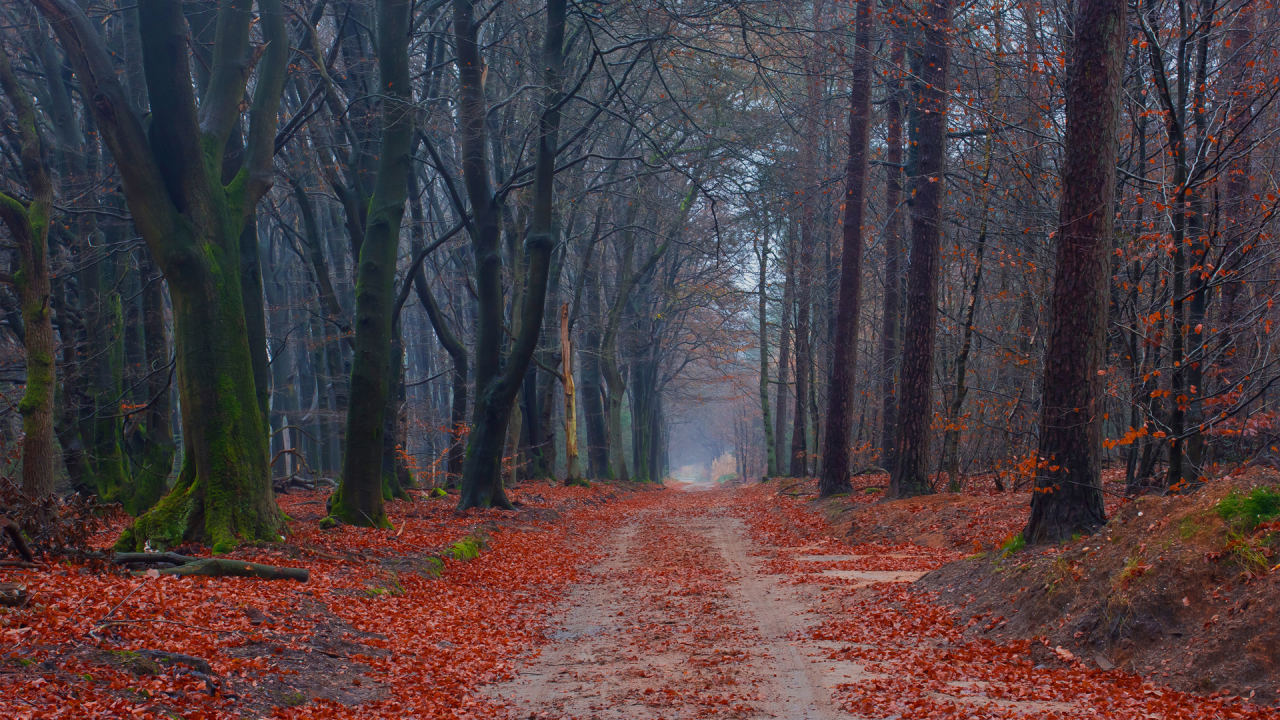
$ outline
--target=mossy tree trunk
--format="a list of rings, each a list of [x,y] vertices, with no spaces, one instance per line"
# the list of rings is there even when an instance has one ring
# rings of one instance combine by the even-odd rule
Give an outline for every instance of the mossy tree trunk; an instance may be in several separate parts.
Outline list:
[[[0,88],[9,99],[17,122],[22,170],[31,200],[27,206],[0,192],[0,216],[18,250],[19,266],[15,277],[3,279],[14,286],[20,301],[26,366],[26,387],[18,408],[22,416],[24,437],[22,447],[23,491],[31,499],[43,498],[53,493],[54,477],[53,409],[55,386],[55,347],[51,316],[51,287],[48,263],[48,239],[53,201],[53,186],[42,161],[42,145],[33,108],[26,92],[18,83],[2,45],[0,45]]]
[[[340,485],[331,499],[330,517],[350,524],[369,527],[389,527],[384,508],[383,449],[393,344],[394,285],[400,229],[408,190],[413,132],[408,48],[409,4],[390,0],[379,0],[377,7],[379,81],[381,85],[383,127],[375,186],[360,250],[356,280],[355,345],[346,428],[346,444]]]
[[[232,181],[225,187],[220,176],[223,152],[238,117],[255,56],[248,44],[253,17],[249,0],[220,4],[206,90],[197,107],[189,63],[188,28],[180,5],[162,0],[141,0],[138,14],[144,67],[152,112],[150,127],[145,129],[124,90],[98,31],[73,0],[34,0],[38,9],[49,20],[70,60],[102,138],[115,159],[133,220],[169,286],[173,306],[176,365],[183,424],[184,464],[174,487],[152,510],[137,519],[116,544],[123,549],[168,548],[186,541],[204,542],[222,553],[244,540],[277,540],[284,521],[270,489],[267,435],[259,405],[240,282],[240,239],[247,218],[271,184],[276,116],[289,53],[280,0],[259,0],[258,25],[268,43],[257,61],[245,160]]]

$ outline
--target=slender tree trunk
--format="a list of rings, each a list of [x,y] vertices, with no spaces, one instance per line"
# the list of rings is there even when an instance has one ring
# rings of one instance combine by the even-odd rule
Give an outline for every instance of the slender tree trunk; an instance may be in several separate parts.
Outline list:
[[[476,341],[477,393],[473,423],[463,473],[459,510],[475,507],[510,507],[500,477],[502,447],[513,403],[536,346],[541,329],[548,275],[553,247],[553,188],[560,110],[565,12],[565,0],[549,0],[543,55],[546,105],[540,117],[538,146],[534,175],[532,223],[525,243],[528,260],[524,301],[521,307],[520,329],[508,355],[505,371],[499,368],[503,336],[503,309],[498,201],[491,189],[486,155],[485,102],[475,0],[453,0],[460,88],[458,109],[461,122],[464,178],[474,217],[472,241],[476,263],[476,285],[480,314]]]
[[[789,223],[788,227],[787,260],[781,310],[780,343],[777,383],[777,413],[775,423],[775,441],[778,448],[789,447],[786,432],[786,420],[789,416],[788,411],[789,373],[791,362],[791,313],[792,309],[795,267],[794,258],[795,245],[792,241],[791,227]],[[781,458],[778,458],[778,473],[783,472]]]
[[[562,304],[560,315],[560,339],[562,362],[562,373],[564,393],[566,474],[565,485],[587,484],[581,477],[578,460],[576,400],[576,394],[574,378],[573,345],[570,338],[569,303]]]
[[[948,83],[950,16],[950,0],[930,0],[926,6],[917,97],[919,117],[913,140],[918,159],[912,185],[914,204],[911,226],[912,258],[908,274],[906,326],[901,368],[897,434],[895,440],[895,463],[890,485],[890,497],[907,497],[934,492],[928,476],[933,415],[932,393],[937,314],[939,248],[941,233],[941,206],[945,184],[947,99],[945,92]]]
[[[854,56],[852,66],[848,161],[846,169],[846,189],[844,201],[843,240],[835,340],[832,355],[832,372],[819,491],[820,497],[851,491],[850,472],[850,440],[852,415],[855,398],[856,364],[862,266],[863,234],[870,120],[871,80],[871,35],[874,22],[872,0],[859,0],[856,7]]]
[[[984,154],[984,167],[979,194],[980,218],[979,234],[976,243],[974,275],[970,288],[970,298],[962,329],[963,340],[955,361],[955,388],[947,415],[941,466],[949,479],[948,488],[950,492],[958,492],[962,489],[959,474],[959,443],[961,432],[961,414],[967,393],[967,369],[975,328],[975,320],[983,272],[983,265],[987,243],[991,170],[994,146],[995,128],[988,123]],[[996,104],[1000,101],[1001,77],[997,76],[991,103]],[[998,18],[993,25],[996,47],[1001,46],[1001,22]]]
[[[588,450],[588,473],[591,478],[610,478],[614,476],[610,463],[609,440],[601,371],[601,349],[600,326],[602,321],[600,295],[600,276],[597,263],[593,263],[582,270],[584,274],[584,308],[587,318],[583,335],[585,347],[582,353],[582,400],[585,419]]]
[[[819,116],[821,100],[821,82],[819,58],[824,49],[817,35],[823,10],[823,0],[816,0],[813,9],[814,36],[810,40],[810,47],[806,57],[807,110],[805,120],[807,140],[801,144],[801,171],[806,182],[803,203],[800,209],[800,253],[797,283],[797,311],[795,337],[795,392],[796,400],[791,440],[789,474],[794,477],[806,477],[809,471],[808,416],[811,376],[813,364],[810,321],[813,279],[813,253],[816,242],[815,222],[818,199],[816,191],[818,175],[816,148],[819,141]]]
[[[1044,466],[1038,469],[1029,522],[1023,534],[1028,543],[1053,543],[1079,532],[1090,533],[1105,522],[1100,472],[1102,379],[1105,346],[1107,302],[1118,141],[1119,113],[1127,7],[1123,0],[1082,0],[1077,6],[1076,43],[1069,84],[1058,249],[1052,301],[1052,328],[1045,356],[1045,379],[1039,459]]]
[[[358,258],[354,356],[351,375],[351,398],[347,414],[346,446],[340,483],[330,500],[330,516],[340,522],[369,527],[389,527],[383,504],[383,446],[392,349],[396,334],[392,328],[393,318],[395,268],[409,179],[413,133],[408,42],[410,5],[396,0],[378,0],[377,9],[379,81],[382,87],[382,134],[375,188],[370,202],[365,234]]]
[[[884,304],[881,343],[880,371],[882,427],[880,441],[882,468],[892,473],[895,466],[893,447],[897,421],[896,379],[902,320],[902,264],[904,260],[902,241],[902,161],[903,92],[900,69],[905,59],[905,35],[895,20],[891,34],[891,50],[889,75],[886,79],[889,85],[886,109],[887,120],[886,183],[886,211],[889,215],[884,234],[885,257]]]
[[[766,465],[766,475],[771,476],[777,475],[778,469],[774,431],[770,409],[769,396],[768,310],[767,275],[769,249],[767,229],[762,235],[759,251],[758,311],[760,366],[759,391],[760,395],[762,425],[765,437]]]

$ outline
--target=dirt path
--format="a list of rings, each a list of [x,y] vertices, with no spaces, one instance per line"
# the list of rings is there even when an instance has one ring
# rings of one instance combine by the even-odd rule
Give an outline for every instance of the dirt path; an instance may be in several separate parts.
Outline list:
[[[848,683],[856,665],[828,660],[820,643],[803,640],[816,620],[803,587],[781,584],[782,576],[767,574],[742,521],[701,496],[665,508],[641,512],[614,534],[605,558],[565,601],[550,646],[517,672],[515,680],[495,688],[494,693],[511,704],[513,718],[684,718],[723,713],[735,717],[824,720],[841,716],[831,700],[835,681]]]
[[[791,720],[941,718],[965,719],[1139,717],[1155,720],[1274,717],[1265,710],[1164,690],[1122,671],[1104,672],[1061,649],[1003,637],[1003,617],[976,618],[964,627],[941,602],[909,584],[929,570],[958,557],[954,551],[908,545],[848,545],[829,534],[813,509],[780,501],[769,488],[754,487],[730,492],[664,492],[637,509],[610,534],[601,561],[574,586],[553,613],[549,643],[516,667],[513,680],[487,688],[487,699],[518,719],[644,720],[712,717]],[[979,621],[977,638],[962,632]]]

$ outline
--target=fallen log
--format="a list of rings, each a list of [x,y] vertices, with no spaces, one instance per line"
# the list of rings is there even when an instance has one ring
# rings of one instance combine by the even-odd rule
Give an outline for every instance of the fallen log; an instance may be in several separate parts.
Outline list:
[[[34,555],[23,537],[20,529],[17,524],[7,518],[0,517],[0,527],[10,539],[18,552],[26,562],[31,563],[35,561]]]
[[[195,576],[218,577],[222,576],[251,577],[270,580],[291,579],[301,582],[307,582],[309,578],[309,569],[280,567],[224,558],[200,558],[185,556],[170,552],[156,553],[135,552],[131,553],[116,553],[112,561],[118,564],[143,563],[164,563],[176,566],[155,570],[161,575]],[[146,575],[144,571],[134,571],[135,576]]]
[[[113,562],[117,564],[146,563],[169,563],[177,566],[197,561],[201,558],[180,555],[172,552],[116,552],[112,557]]]
[[[162,666],[176,664],[184,665],[201,673],[208,674],[213,673],[210,663],[205,659],[189,655],[164,651],[145,649],[138,649],[135,653],[149,658]]]
[[[309,570],[304,568],[292,568],[272,566],[238,560],[214,558],[203,558],[175,567],[156,570],[159,575],[220,577],[224,576],[241,577],[249,577],[270,580],[291,579],[300,582],[307,582],[309,578]],[[135,571],[134,575],[145,575],[147,572]]]

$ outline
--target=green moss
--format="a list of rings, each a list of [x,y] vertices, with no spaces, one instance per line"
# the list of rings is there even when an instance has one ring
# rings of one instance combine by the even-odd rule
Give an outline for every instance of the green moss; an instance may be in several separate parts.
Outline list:
[[[442,488],[435,488],[429,493],[429,497],[434,498],[438,498],[447,497],[448,493]]]
[[[451,547],[444,552],[445,555],[454,559],[465,561],[473,559],[479,556],[480,552],[486,545],[484,538],[476,535],[469,535],[454,543]]]
[[[176,547],[182,543],[189,530],[189,523],[196,508],[197,489],[193,470],[188,459],[176,487],[153,508],[135,519],[134,523],[124,531],[114,547],[118,552],[143,551],[149,542],[151,549],[161,551]]]
[[[430,557],[425,560],[426,567],[424,570],[426,574],[430,575],[432,577],[438,577],[443,573],[444,567],[443,561],[438,558]]]
[[[1251,531],[1261,523],[1280,517],[1280,491],[1266,487],[1256,487],[1247,495],[1233,490],[1219,502],[1216,509],[1219,515],[1228,525],[1243,531]]]
[[[584,478],[566,478],[564,485],[570,487],[578,487],[591,488],[592,486],[590,482]]]

